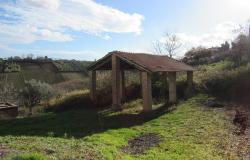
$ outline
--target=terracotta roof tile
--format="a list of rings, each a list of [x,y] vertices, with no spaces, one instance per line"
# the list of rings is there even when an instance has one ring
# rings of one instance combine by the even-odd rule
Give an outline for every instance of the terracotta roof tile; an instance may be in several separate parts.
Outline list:
[[[187,65],[184,63],[176,60],[167,56],[160,55],[156,55],[141,53],[131,53],[118,51],[115,51],[111,52],[102,59],[98,60],[97,62],[90,66],[90,70],[97,64],[108,56],[112,57],[111,56],[113,53],[122,59],[132,62],[132,63],[152,72],[171,71],[192,71],[194,70],[191,66]]]

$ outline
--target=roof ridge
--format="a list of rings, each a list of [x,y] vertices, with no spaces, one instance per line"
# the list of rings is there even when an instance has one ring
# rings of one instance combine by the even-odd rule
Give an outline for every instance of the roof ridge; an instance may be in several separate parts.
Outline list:
[[[168,56],[169,55],[159,55],[155,54],[141,53],[127,52],[115,50],[115,51],[110,52],[105,56],[94,63],[87,68],[90,69],[96,66],[97,64],[106,63],[107,60],[106,60],[109,56],[114,55],[120,58],[124,61],[126,61],[131,64],[134,65],[135,65],[141,69],[146,70],[151,72],[168,71],[193,71],[194,69],[190,66],[182,62],[181,61]],[[160,67],[162,69],[159,69],[159,65]],[[110,70],[110,66],[108,66],[109,68]]]
[[[111,52],[108,53],[117,53],[130,54],[135,54],[133,55],[140,54],[152,56],[159,56],[168,57],[171,58],[167,55],[161,54],[162,55],[158,54],[148,53],[138,52],[140,53],[136,52],[129,52],[125,51],[127,52],[123,51],[115,50]]]

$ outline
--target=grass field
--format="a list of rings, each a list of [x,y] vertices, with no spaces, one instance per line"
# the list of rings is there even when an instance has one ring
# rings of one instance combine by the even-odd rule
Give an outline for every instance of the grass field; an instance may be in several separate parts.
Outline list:
[[[125,110],[121,112],[113,112],[108,109],[96,110],[98,109],[84,109],[64,112],[62,113],[47,113],[28,118],[21,118],[14,120],[0,121],[0,151],[4,150],[9,158],[19,154],[28,153],[38,153],[43,155],[50,159],[60,159],[64,160],[71,159],[113,159],[117,160],[138,159],[142,159],[182,160],[195,159],[199,160],[210,159],[216,160],[227,159],[235,160],[240,159],[232,149],[231,134],[231,130],[232,126],[231,121],[223,109],[213,109],[202,106],[201,102],[208,98],[206,95],[199,95],[177,105],[175,110],[170,111],[165,108],[154,106],[155,110],[150,114],[138,114],[141,107],[141,101],[139,100],[128,103]],[[141,155],[134,156],[122,152],[121,147],[128,144],[128,140],[143,133],[156,133],[162,135],[162,142],[157,146],[152,148]]]

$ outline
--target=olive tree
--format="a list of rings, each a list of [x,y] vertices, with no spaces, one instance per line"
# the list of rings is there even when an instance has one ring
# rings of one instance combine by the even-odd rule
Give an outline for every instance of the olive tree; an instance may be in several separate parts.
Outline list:
[[[41,102],[41,100],[48,100],[53,94],[53,90],[51,86],[49,84],[31,79],[33,80],[25,81],[25,85],[23,89],[21,89],[20,94],[20,96],[24,105],[29,108],[29,113],[31,116],[32,112],[32,108]]]

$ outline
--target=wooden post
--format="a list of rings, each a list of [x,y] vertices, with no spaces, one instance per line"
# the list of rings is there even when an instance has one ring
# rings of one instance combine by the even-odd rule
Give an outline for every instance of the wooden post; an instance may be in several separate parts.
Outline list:
[[[141,95],[139,95],[142,99],[143,97],[143,92],[142,87],[143,89],[142,82],[142,71],[139,71],[139,76],[140,84],[141,92],[139,94]]]
[[[169,103],[176,103],[176,72],[169,72],[168,76],[169,78]]]
[[[163,101],[164,99],[167,103],[167,100],[168,102],[166,93],[167,89],[167,72],[162,72],[162,76],[161,79],[163,86],[162,84],[161,95],[160,95],[162,99],[163,97]]]
[[[96,71],[90,71],[89,75],[90,77],[90,96],[91,100],[95,102],[96,100]]]
[[[192,89],[193,85],[193,71],[187,71],[187,80],[188,88],[191,89]]]
[[[147,112],[152,110],[152,96],[151,81],[151,75],[149,73],[145,72],[141,72],[142,82],[142,88],[143,104],[143,109],[146,113]]]
[[[118,110],[121,109],[121,101],[120,92],[121,94],[120,89],[120,64],[119,60],[117,56],[113,54],[112,57],[112,107],[114,110]]]
[[[192,96],[193,90],[193,71],[187,71],[187,90],[186,94],[188,94],[185,96],[189,96],[187,97]]]
[[[123,70],[121,70],[120,75],[120,94],[122,103],[125,102],[126,98],[126,94],[124,93],[126,93],[125,88],[126,90],[125,85],[125,71]]]

